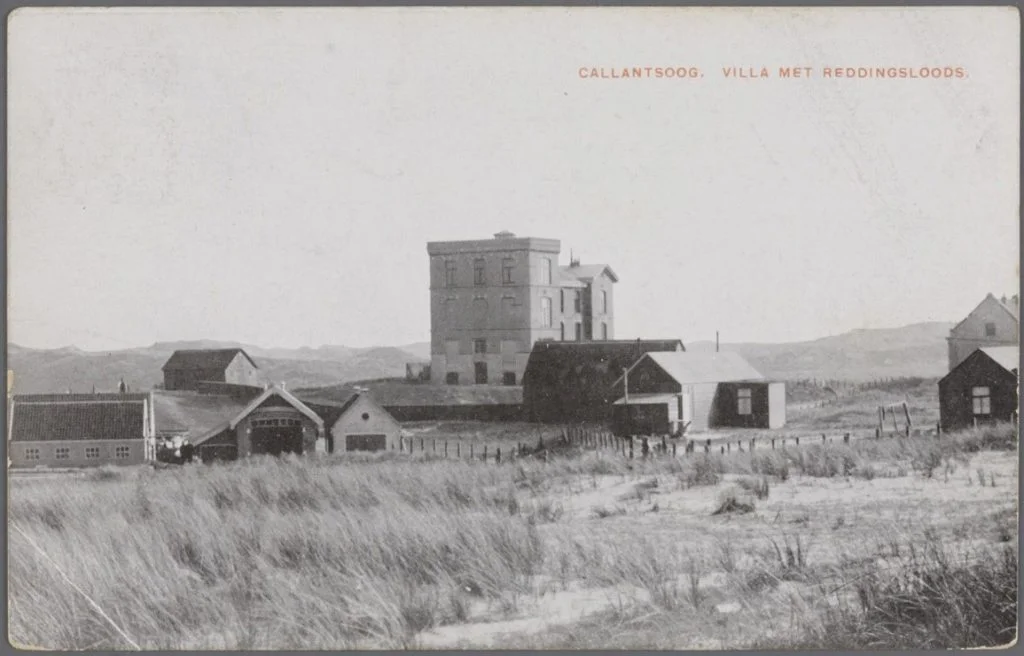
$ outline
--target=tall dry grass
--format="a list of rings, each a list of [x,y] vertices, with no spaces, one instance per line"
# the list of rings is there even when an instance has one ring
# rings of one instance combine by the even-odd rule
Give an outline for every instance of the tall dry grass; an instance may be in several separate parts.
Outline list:
[[[10,639],[19,645],[58,649],[265,649],[391,647],[416,646],[416,633],[434,626],[466,621],[476,604],[514,605],[542,572],[563,580],[599,585],[630,585],[644,592],[661,613],[704,613],[711,602],[701,586],[716,552],[709,535],[707,552],[658,548],[639,538],[629,547],[576,540],[543,539],[544,525],[561,521],[560,485],[605,476],[675,479],[680,488],[718,484],[725,473],[751,475],[754,494],[792,476],[883,476],[894,462],[926,475],[929,466],[979,449],[1016,448],[1016,430],[1000,426],[935,438],[906,438],[748,452],[629,460],[605,455],[520,461],[499,466],[456,460],[413,460],[390,453],[379,457],[258,459],[230,464],[159,470],[103,470],[82,478],[54,479],[45,484],[14,483],[10,490],[9,589]],[[979,593],[944,609],[970,620],[990,603],[1009,608],[1008,565],[961,574],[962,564],[926,555],[902,568],[944,591],[936,600],[971,586]],[[761,555],[720,549],[717,559],[751,590],[795,579],[814,581],[813,556],[796,536],[779,536]],[[923,636],[911,625],[882,623],[877,612],[934,619],[936,612],[915,615],[889,583],[868,577],[875,605],[832,617],[829,631],[807,637],[864,634],[864,626],[887,627],[888,634],[849,644],[897,644],[891,636]],[[1005,633],[1002,618],[978,634],[944,624],[943,640],[960,645],[987,644]],[[936,561],[948,568],[928,579]],[[1016,527],[999,529],[1016,539]]]

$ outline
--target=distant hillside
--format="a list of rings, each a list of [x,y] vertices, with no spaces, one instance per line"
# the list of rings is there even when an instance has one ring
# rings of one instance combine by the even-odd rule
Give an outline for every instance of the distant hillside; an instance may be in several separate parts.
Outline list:
[[[929,322],[909,325],[901,328],[856,330],[807,342],[772,344],[743,343],[721,344],[721,349],[740,353],[767,377],[787,380],[809,378],[866,381],[882,378],[911,376],[930,377],[943,376],[947,371],[947,349],[946,338],[954,324],[949,322]],[[687,349],[693,351],[714,351],[714,342],[703,341],[686,344]]]
[[[162,380],[161,366],[175,349],[242,347],[255,359],[269,380],[287,383],[292,389],[337,386],[350,381],[404,377],[406,362],[429,362],[429,343],[419,343],[398,347],[357,348],[329,345],[313,348],[265,348],[244,344],[203,340],[190,342],[161,342],[148,347],[106,352],[86,352],[74,347],[46,350],[29,349],[9,344],[9,367],[15,370],[15,393],[61,392],[65,391],[114,390],[121,376],[132,389],[150,389]],[[947,358],[945,339],[953,323],[920,323],[896,329],[859,330],[807,342],[776,344],[723,344],[721,348],[739,352],[764,374],[772,378],[790,380],[808,378],[866,381],[888,377],[912,376],[931,377],[945,375]],[[713,342],[694,342],[685,344],[690,351],[714,350]]]
[[[64,392],[69,389],[78,392],[114,390],[122,377],[132,390],[147,390],[162,382],[162,366],[175,349],[242,347],[254,358],[269,381],[286,383],[291,387],[307,387],[336,385],[345,381],[391,377],[404,377],[406,363],[426,361],[421,357],[394,347],[354,348],[342,346],[323,346],[318,348],[282,349],[269,349],[235,343],[204,341],[157,343],[149,347],[105,352],[88,352],[72,347],[48,350],[27,349],[13,344],[8,347],[9,362],[7,366],[15,371],[14,393]]]

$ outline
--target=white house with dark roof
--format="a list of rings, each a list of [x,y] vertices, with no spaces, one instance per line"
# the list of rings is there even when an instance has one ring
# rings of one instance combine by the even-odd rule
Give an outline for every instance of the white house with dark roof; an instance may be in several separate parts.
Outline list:
[[[967,316],[951,330],[948,339],[948,370],[952,371],[977,349],[984,347],[1011,346],[1016,347],[1019,343],[1019,296],[997,298],[990,293]]]

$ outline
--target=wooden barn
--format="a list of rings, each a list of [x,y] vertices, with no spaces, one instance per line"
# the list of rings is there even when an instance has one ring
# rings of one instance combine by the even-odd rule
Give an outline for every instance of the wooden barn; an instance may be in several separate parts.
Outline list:
[[[785,424],[785,383],[769,381],[735,352],[698,353],[676,352],[651,352],[643,355],[613,385],[615,397],[612,427],[616,435],[677,435],[687,432],[698,432],[716,428],[779,428]]]
[[[311,409],[283,388],[274,386],[267,389],[235,412],[227,410],[239,401],[223,395],[214,413],[224,413],[226,417],[190,440],[202,460],[232,460],[260,454],[272,455],[313,453],[318,450],[318,440],[324,438],[323,420]]]
[[[81,467],[105,465],[130,465],[143,463],[155,459],[154,431],[151,398],[149,394],[98,394],[60,394],[14,395],[9,406],[8,455],[11,467]]]
[[[340,453],[345,452],[398,450],[401,427],[398,421],[384,408],[365,393],[355,393],[342,403],[305,398],[304,402],[324,420],[327,453]]]
[[[523,417],[530,421],[552,422],[575,421],[606,421],[611,417],[612,385],[623,371],[647,352],[685,352],[684,344],[678,339],[661,340],[616,340],[585,342],[539,341],[533,346],[523,377]]]
[[[176,350],[163,366],[164,382],[164,389],[172,391],[181,390],[197,390],[201,383],[226,383],[239,385],[256,386],[262,384],[258,364],[242,349],[238,348],[220,349]]]
[[[1018,381],[1019,347],[1000,346],[977,349],[939,381],[940,421],[943,430],[955,430],[998,421],[1016,421],[1018,409]]]

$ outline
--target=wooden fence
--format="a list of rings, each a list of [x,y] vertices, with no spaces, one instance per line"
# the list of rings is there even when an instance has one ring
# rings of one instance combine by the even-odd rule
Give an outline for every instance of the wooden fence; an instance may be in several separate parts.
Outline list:
[[[849,443],[854,440],[931,435],[941,437],[941,426],[937,425],[926,432],[919,429],[911,430],[910,426],[889,433],[877,426],[873,433],[856,435],[852,433],[809,435],[762,435],[746,438],[703,438],[675,439],[659,436],[616,437],[606,429],[589,426],[566,426],[561,429],[561,434],[546,441],[542,438],[535,442],[520,442],[503,447],[469,441],[416,437],[402,437],[399,441],[399,450],[404,453],[425,454],[432,457],[477,460],[499,464],[526,458],[545,459],[570,449],[590,450],[617,455],[627,458],[678,457],[693,453],[711,453],[728,454],[804,446],[816,444]]]

